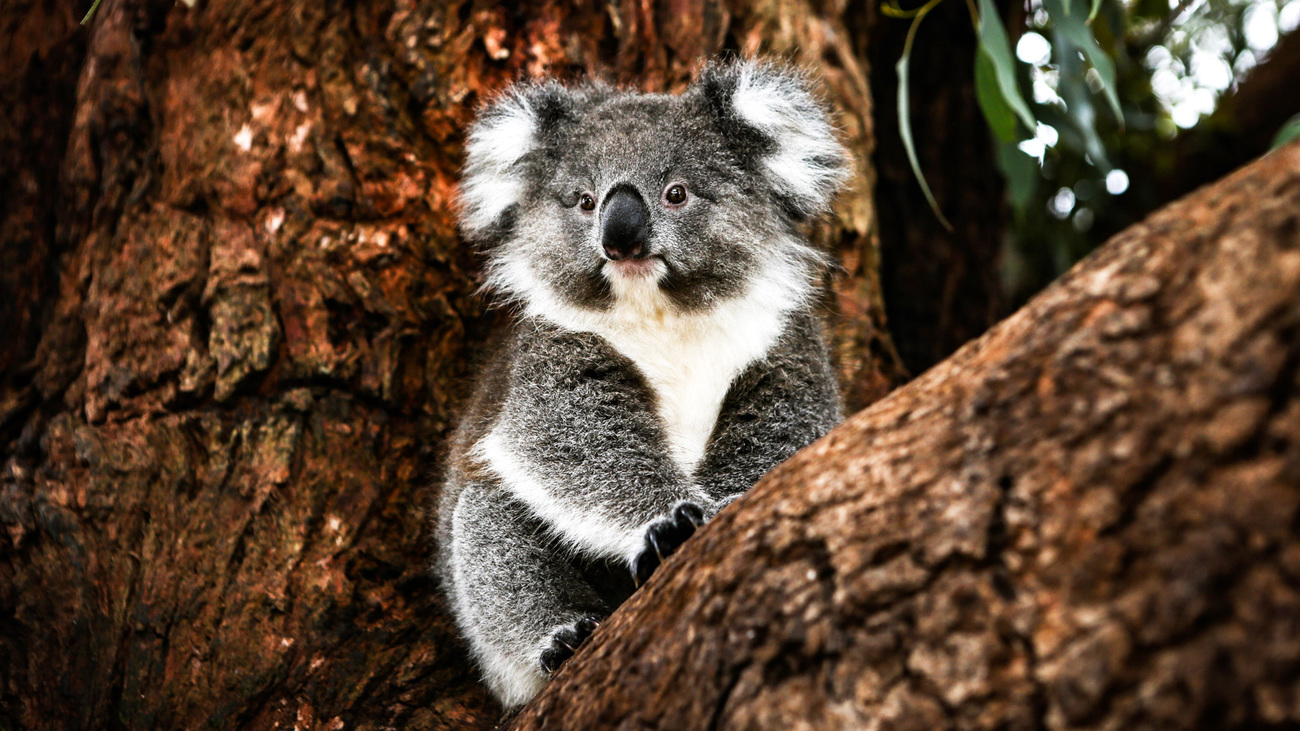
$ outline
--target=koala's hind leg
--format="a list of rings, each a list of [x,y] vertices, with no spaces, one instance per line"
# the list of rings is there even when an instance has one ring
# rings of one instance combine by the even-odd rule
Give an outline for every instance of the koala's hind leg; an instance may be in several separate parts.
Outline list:
[[[543,686],[547,678],[613,609],[602,596],[611,596],[601,584],[604,572],[571,558],[543,526],[503,490],[491,484],[471,483],[461,492],[452,517],[450,549],[445,568],[457,620],[494,693],[510,708],[526,702]]]

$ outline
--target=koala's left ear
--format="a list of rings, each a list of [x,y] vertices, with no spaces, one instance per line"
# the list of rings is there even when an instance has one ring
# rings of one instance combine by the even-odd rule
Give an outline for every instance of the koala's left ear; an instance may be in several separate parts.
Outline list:
[[[695,86],[736,151],[767,178],[776,196],[793,218],[800,220],[824,213],[849,174],[849,155],[837,139],[829,114],[812,92],[810,82],[799,72],[791,68],[751,60],[729,63],[713,63],[706,67]]]

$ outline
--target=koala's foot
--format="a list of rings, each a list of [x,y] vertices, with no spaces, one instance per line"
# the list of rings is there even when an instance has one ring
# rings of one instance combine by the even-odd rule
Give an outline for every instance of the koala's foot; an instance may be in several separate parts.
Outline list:
[[[593,616],[588,616],[580,619],[568,626],[558,629],[552,637],[549,647],[541,653],[540,662],[541,667],[548,675],[554,673],[565,661],[569,659],[586,640],[600,623],[599,619]]]
[[[638,586],[646,581],[662,562],[693,534],[697,528],[705,523],[705,511],[699,506],[690,502],[683,501],[676,506],[668,516],[653,521],[646,530],[643,547],[631,563],[634,580]]]

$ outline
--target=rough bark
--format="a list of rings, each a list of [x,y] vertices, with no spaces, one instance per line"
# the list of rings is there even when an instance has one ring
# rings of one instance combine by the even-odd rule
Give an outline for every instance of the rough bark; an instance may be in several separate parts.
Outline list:
[[[76,25],[85,7],[54,0],[0,1],[0,165],[0,453],[0,728],[459,728],[491,726],[500,712],[476,683],[427,572],[426,517],[440,450],[475,351],[495,317],[475,296],[477,262],[454,234],[452,209],[464,127],[481,99],[520,76],[597,74],[650,89],[680,89],[703,58],[726,49],[782,55],[820,69],[850,145],[861,153],[853,190],[818,234],[845,262],[827,306],[851,404],[882,395],[898,378],[880,307],[869,157],[873,138],[865,69],[845,40],[841,8],[792,2],[548,3],[512,11],[486,3],[105,0],[88,29]]]
[[[937,729],[942,728],[1276,728],[1300,725],[1300,142],[1124,231],[993,331],[782,465],[705,527],[606,623],[515,722],[513,728]]]

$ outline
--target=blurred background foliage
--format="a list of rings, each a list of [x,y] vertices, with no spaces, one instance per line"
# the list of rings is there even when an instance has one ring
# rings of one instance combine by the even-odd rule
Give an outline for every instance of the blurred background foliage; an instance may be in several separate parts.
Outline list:
[[[991,2],[966,0],[977,39],[974,85],[981,110],[993,136],[996,165],[1004,180],[1007,215],[999,260],[1002,311],[1010,312],[1111,235],[1169,201],[1227,173],[1285,139],[1300,134],[1300,32],[1300,0],[1026,0],[998,13]],[[918,22],[917,11],[886,3],[883,14]],[[988,31],[990,14],[1003,16],[1007,29]],[[919,42],[911,52],[922,55],[928,50]]]
[[[1300,0],[1102,0],[1090,27],[1101,48],[1114,60],[1116,90],[1123,114],[1122,123],[1102,100],[1103,84],[1096,71],[1062,39],[1059,26],[1040,0],[1029,0],[1015,46],[1021,85],[1028,93],[1037,128],[998,148],[999,167],[1005,178],[1012,219],[1007,229],[1001,260],[1002,283],[1009,305],[1022,302],[1115,232],[1145,216],[1152,209],[1265,151],[1300,110],[1300,65],[1293,50],[1281,58],[1272,58],[1282,38],[1300,26]],[[1261,77],[1278,76],[1290,94],[1237,96],[1259,70]],[[1286,67],[1264,72],[1270,61]],[[1277,106],[1272,112],[1243,105]]]

